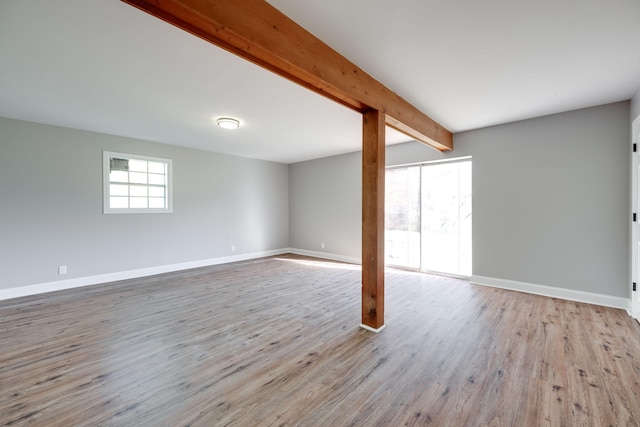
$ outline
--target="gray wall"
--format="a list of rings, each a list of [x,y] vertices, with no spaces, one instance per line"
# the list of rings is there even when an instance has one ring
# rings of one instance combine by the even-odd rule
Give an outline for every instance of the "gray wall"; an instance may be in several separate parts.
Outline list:
[[[631,113],[630,118],[631,116],[631,121],[633,124],[633,121],[639,117],[640,117],[640,88],[639,88],[634,95],[631,100]]]
[[[362,184],[361,153],[357,152],[298,163],[290,165],[290,247],[295,248],[350,257],[360,258],[361,250],[361,188]],[[321,243],[325,243],[325,249],[321,248]]]
[[[393,165],[473,155],[473,275],[483,276],[629,298],[629,292],[629,121],[629,102],[617,103],[456,134],[454,152],[442,154],[416,142],[387,147],[387,165]],[[290,165],[291,201],[291,246],[298,249],[317,250],[321,233],[334,228],[341,230],[341,235],[327,246],[327,252],[360,258],[360,169],[359,157],[351,154]],[[336,208],[344,211],[339,215],[331,214]],[[337,208],[347,200],[350,207]],[[342,180],[349,177],[355,182]]]
[[[288,165],[249,159],[107,135],[0,118],[0,268],[0,289],[67,279],[285,248],[289,247]],[[121,214],[103,215],[102,210],[102,150],[173,159],[174,210],[172,214]],[[58,265],[68,265],[68,275],[57,276]],[[231,245],[235,245],[236,252],[231,253]]]

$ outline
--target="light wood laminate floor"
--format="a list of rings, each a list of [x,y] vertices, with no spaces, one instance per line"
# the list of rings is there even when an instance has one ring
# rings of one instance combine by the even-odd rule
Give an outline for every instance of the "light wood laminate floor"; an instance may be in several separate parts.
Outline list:
[[[640,325],[620,310],[472,285],[459,280],[391,270],[386,273],[386,329],[377,335],[360,328],[360,270],[355,266],[292,256],[282,256],[192,270],[0,302],[0,425],[85,426],[396,426],[636,426],[640,424]]]

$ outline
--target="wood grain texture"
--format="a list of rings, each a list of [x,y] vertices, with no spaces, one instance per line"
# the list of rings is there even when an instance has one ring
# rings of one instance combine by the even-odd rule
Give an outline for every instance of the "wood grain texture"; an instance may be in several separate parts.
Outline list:
[[[384,278],[384,262],[385,178],[385,114],[372,109],[363,115],[362,185],[362,320],[362,324],[377,330],[384,326],[384,301],[385,297]]]
[[[391,270],[386,271],[387,328],[378,335],[359,328],[360,267],[293,256],[284,256],[203,268],[0,302],[0,426],[294,426],[637,426],[640,419],[640,325],[620,310],[471,285],[459,280]]]
[[[387,124],[412,137],[441,151],[454,149],[452,133],[375,79],[264,0],[123,0],[123,1],[288,79],[326,97],[362,113],[372,109],[386,113],[389,119]]]

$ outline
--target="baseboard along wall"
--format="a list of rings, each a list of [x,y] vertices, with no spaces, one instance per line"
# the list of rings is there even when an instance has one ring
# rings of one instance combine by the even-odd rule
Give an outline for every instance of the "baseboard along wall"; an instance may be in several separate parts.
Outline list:
[[[469,279],[472,284],[487,286],[533,294],[567,300],[615,308],[624,309],[631,315],[631,300],[626,298],[568,289],[509,280],[474,275]]]
[[[0,300],[4,300],[26,296],[50,292],[117,281],[143,277],[172,272],[202,267],[248,260],[271,256],[282,255],[290,252],[289,247],[275,250],[265,251],[215,258],[138,269],[76,278],[31,285],[16,287],[5,289],[0,289]]]
[[[44,293],[123,280],[136,278],[189,269],[280,255],[289,253],[354,264],[361,264],[361,259],[343,255],[293,248],[283,248],[281,249],[236,255],[140,269],[96,275],[5,289],[0,289],[0,300],[3,300]],[[469,279],[472,284],[487,286],[574,301],[622,309],[632,316],[631,300],[625,298],[555,287],[489,277],[474,275]]]
[[[312,257],[323,259],[336,261],[343,262],[360,265],[362,264],[361,259],[359,258],[330,253],[291,248],[288,250],[293,254]]]

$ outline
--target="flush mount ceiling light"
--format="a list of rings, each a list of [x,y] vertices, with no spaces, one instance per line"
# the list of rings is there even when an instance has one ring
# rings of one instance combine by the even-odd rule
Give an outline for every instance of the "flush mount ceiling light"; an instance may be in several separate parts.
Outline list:
[[[221,117],[216,120],[217,124],[221,127],[225,129],[235,129],[239,128],[240,124],[239,120],[233,118],[225,117]]]

